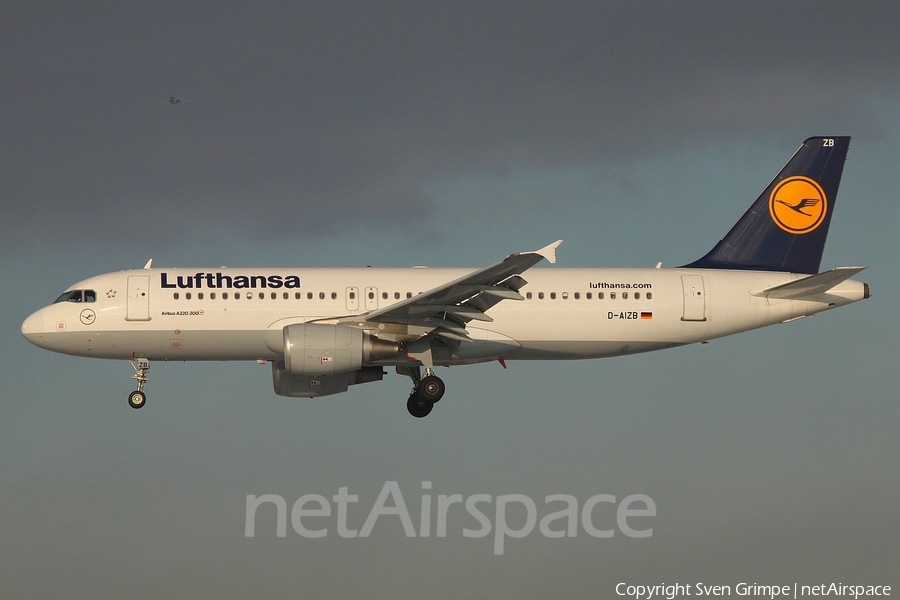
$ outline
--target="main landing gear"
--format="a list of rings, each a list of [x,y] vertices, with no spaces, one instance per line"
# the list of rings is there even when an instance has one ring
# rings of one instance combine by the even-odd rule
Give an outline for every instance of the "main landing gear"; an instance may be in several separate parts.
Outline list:
[[[444,382],[438,377],[434,375],[431,368],[426,368],[425,377],[421,377],[420,367],[397,367],[397,372],[408,376],[412,379],[414,387],[407,401],[407,410],[413,417],[422,418],[428,415],[432,410],[434,406],[443,396],[446,388]]]
[[[131,377],[138,382],[138,389],[130,394],[128,398],[128,404],[133,408],[138,409],[143,407],[146,402],[146,394],[142,391],[149,379],[147,374],[150,368],[150,363],[148,359],[144,358],[140,358],[129,362],[135,370],[135,374]]]

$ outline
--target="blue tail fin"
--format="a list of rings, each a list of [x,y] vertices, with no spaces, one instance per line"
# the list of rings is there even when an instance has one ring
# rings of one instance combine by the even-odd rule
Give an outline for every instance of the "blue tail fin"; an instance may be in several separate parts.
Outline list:
[[[813,274],[818,272],[851,137],[813,137],[807,139],[774,179],[719,243],[706,256],[684,267],[702,268],[778,271]]]

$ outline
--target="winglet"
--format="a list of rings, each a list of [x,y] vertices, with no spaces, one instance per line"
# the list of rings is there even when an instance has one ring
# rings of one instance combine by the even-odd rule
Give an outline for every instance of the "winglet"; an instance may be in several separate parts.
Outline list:
[[[151,258],[145,265],[143,268],[146,269],[150,269],[152,264],[153,259]]]
[[[564,240],[557,240],[557,241],[545,247],[534,252],[534,253],[539,255],[545,258],[552,264],[556,264],[556,250],[561,244]]]

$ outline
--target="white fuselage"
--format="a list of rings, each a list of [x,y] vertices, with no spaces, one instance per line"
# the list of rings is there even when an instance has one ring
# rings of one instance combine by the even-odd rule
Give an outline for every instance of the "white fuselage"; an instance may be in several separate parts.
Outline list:
[[[282,330],[288,324],[315,321],[333,322],[341,318],[360,315],[359,325],[383,340],[404,342],[416,339],[423,331],[401,325],[367,324],[363,315],[466,275],[471,269],[421,268],[300,268],[294,269],[182,268],[131,270],[89,278],[68,289],[94,292],[46,306],[29,317],[22,326],[23,336],[42,348],[73,355],[110,359],[191,360],[279,360],[283,358]],[[583,359],[631,354],[699,342],[805,316],[865,298],[864,283],[848,279],[825,293],[799,300],[779,300],[753,294],[807,276],[780,272],[695,269],[538,268],[528,271],[528,284],[521,288],[522,301],[506,300],[487,311],[493,322],[472,321],[465,328],[473,341],[434,355],[434,364],[453,365],[500,359],[516,360]],[[377,361],[383,365],[416,364],[403,353],[392,359]]]

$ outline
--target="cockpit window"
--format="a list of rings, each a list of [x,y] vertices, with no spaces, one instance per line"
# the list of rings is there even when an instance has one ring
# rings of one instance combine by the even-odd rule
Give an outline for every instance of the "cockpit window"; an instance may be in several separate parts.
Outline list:
[[[67,302],[96,302],[96,292],[93,290],[72,290],[63,293],[54,303]]]
[[[82,302],[83,298],[82,290],[74,290],[63,293],[56,301],[56,303],[65,302]]]

